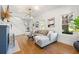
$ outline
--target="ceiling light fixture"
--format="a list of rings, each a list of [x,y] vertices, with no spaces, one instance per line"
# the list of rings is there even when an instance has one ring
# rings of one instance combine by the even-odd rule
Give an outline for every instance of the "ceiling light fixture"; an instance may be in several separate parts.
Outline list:
[[[35,11],[36,10],[39,10],[39,6],[34,6]]]

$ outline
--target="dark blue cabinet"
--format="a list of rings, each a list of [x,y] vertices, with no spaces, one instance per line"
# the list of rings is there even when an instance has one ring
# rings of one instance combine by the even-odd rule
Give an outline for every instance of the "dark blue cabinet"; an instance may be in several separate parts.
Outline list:
[[[8,49],[9,41],[9,27],[6,25],[0,25],[0,54],[6,54]]]

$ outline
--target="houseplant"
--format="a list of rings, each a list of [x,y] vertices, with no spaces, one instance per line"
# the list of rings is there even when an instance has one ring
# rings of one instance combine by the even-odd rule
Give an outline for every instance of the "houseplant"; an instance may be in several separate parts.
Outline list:
[[[74,19],[75,31],[75,32],[79,32],[79,16],[78,16]]]
[[[76,31],[74,31],[77,35],[76,34],[77,38],[76,37],[77,41],[75,41],[73,45],[78,52],[79,50],[79,39],[78,41],[79,37],[78,34],[79,36],[79,16],[77,16],[74,20],[75,30]]]

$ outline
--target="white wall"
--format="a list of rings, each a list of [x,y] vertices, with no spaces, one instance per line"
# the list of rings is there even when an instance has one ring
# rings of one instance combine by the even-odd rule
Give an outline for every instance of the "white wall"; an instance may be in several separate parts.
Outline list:
[[[39,22],[41,18],[45,19],[46,23],[45,21],[46,25],[47,23],[46,27],[48,24],[47,20],[50,18],[55,17],[55,33],[56,31],[59,35],[59,37],[58,41],[69,45],[73,45],[73,44],[76,40],[75,36],[73,35],[66,35],[62,34],[62,15],[71,13],[72,11],[74,15],[74,18],[79,15],[78,12],[79,14],[79,9],[77,5],[77,7],[73,6],[72,7],[71,6],[67,7],[63,7],[49,11],[48,11],[44,13],[40,16],[39,17]],[[48,27],[47,28],[48,30]]]
[[[21,18],[15,17],[11,17],[12,30],[14,34],[15,32],[15,35],[18,35],[25,34],[25,27],[23,22]]]
[[[39,22],[41,18],[45,19],[46,25],[47,27],[48,23],[48,19],[53,18],[51,17],[55,17],[55,31],[60,34],[61,34],[62,30],[62,26],[61,28],[62,22],[62,18],[61,20],[62,15],[67,14],[71,12],[70,8],[67,7],[63,8],[65,7],[61,8],[60,8],[49,11],[44,13],[39,17]],[[48,27],[47,28],[48,30]]]

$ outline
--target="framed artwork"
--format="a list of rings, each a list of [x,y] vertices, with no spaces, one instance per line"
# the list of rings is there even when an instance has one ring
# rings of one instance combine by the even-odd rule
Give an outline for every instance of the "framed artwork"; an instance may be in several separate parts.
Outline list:
[[[54,26],[55,24],[55,17],[48,19],[48,27]]]
[[[55,17],[51,17],[53,18],[48,19],[48,30],[53,31],[55,30]]]

